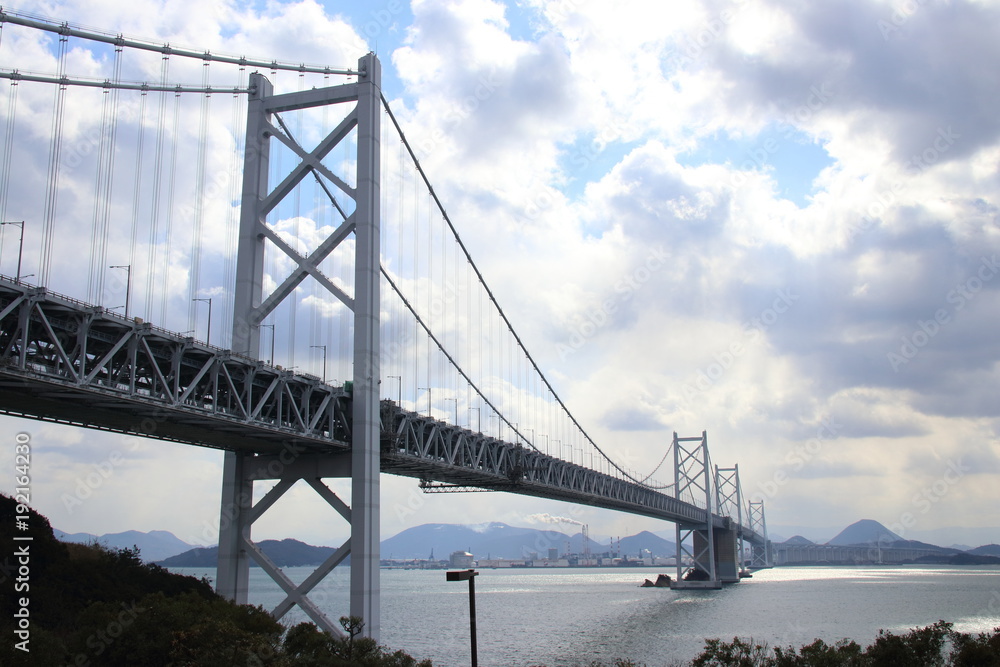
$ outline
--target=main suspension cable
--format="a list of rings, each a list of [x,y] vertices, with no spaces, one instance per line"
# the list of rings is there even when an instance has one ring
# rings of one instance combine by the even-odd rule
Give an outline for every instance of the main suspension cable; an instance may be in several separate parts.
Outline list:
[[[508,330],[534,369],[563,411],[583,436],[605,460],[628,479],[643,486],[649,486],[619,465],[600,448],[569,410],[528,351],[504,312],[461,238],[431,184],[384,95],[381,95],[381,101],[413,161],[416,168],[434,201],[485,291]]]

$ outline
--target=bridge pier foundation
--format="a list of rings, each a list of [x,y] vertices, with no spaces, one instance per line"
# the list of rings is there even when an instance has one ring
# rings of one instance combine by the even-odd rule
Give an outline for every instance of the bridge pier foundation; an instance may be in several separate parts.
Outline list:
[[[219,532],[219,545],[216,584],[216,589],[219,594],[240,604],[246,604],[248,600],[249,580],[249,559],[242,543],[244,530],[249,537],[249,524],[248,520],[252,504],[253,483],[245,474],[246,462],[252,456],[242,453],[226,452],[224,460]]]
[[[740,564],[738,544],[739,540],[737,530],[735,526],[726,529],[716,529],[713,534],[715,541],[716,572],[719,580],[722,584],[731,583],[736,583],[740,581]]]

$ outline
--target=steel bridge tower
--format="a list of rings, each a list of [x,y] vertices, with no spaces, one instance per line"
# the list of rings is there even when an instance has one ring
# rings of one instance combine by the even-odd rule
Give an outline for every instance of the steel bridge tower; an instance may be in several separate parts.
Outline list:
[[[233,353],[260,359],[260,324],[283,301],[294,296],[295,287],[310,276],[353,311],[353,402],[349,452],[340,454],[297,447],[291,434],[287,448],[278,456],[228,451],[225,456],[220,520],[217,592],[239,603],[247,603],[250,558],[256,561],[283,589],[288,596],[273,612],[278,618],[297,604],[320,628],[339,634],[339,630],[308,597],[309,591],[350,554],[350,614],[364,618],[364,634],[377,639],[380,632],[379,581],[380,471],[379,463],[380,179],[381,64],[371,52],[359,60],[356,83],[275,95],[272,84],[260,73],[251,74],[239,234],[232,343]],[[249,535],[252,523],[301,478],[350,523],[351,538],[301,584],[295,585],[256,546]],[[314,177],[354,199],[354,211],[343,212],[345,221],[306,256],[293,249],[266,223],[266,216],[305,179]],[[300,145],[279,117],[282,112],[355,102],[342,120],[312,151]],[[319,270],[319,265],[339,244],[354,236],[354,295],[348,295]],[[357,145],[355,187],[322,163],[336,146],[348,141],[353,131]],[[293,260],[297,267],[269,294],[264,293],[264,257],[267,243]],[[300,159],[279,185],[268,184],[271,139],[278,140]],[[351,477],[350,507],[322,482],[322,477]],[[277,485],[256,504],[252,503],[254,480],[277,479]]]

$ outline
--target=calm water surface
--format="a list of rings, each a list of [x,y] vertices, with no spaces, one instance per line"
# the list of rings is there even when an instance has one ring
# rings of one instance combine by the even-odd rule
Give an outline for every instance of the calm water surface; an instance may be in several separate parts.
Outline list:
[[[945,619],[964,632],[982,632],[1000,626],[1000,567],[932,567],[780,568],[756,572],[753,578],[717,591],[687,592],[637,588],[644,578],[655,578],[656,568],[529,570],[481,570],[476,582],[479,664],[485,667],[569,666],[601,660],[612,664],[615,658],[629,658],[652,667],[685,663],[699,653],[707,637],[750,637],[773,644],[802,644],[818,637],[830,642],[848,637],[866,645],[880,628],[899,631]],[[394,649],[402,649],[418,658],[431,658],[436,667],[469,665],[468,585],[446,582],[444,571],[382,570],[382,642]],[[336,621],[347,605],[347,572],[337,572],[311,597]],[[283,599],[283,593],[257,568],[251,568],[251,602],[270,609]],[[290,568],[285,571],[295,582],[304,579],[312,568]],[[178,572],[213,577],[214,571],[179,567]],[[285,618],[292,623],[307,619],[296,609]]]

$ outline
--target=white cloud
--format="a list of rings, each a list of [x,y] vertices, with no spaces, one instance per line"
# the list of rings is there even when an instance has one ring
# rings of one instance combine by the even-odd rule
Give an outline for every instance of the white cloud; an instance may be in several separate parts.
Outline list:
[[[921,530],[947,525],[957,516],[967,525],[1000,525],[989,491],[996,482],[996,410],[990,401],[1000,352],[992,334],[999,281],[989,262],[1000,247],[996,73],[981,64],[997,60],[993,3],[926,4],[886,35],[878,23],[892,17],[892,4],[853,0],[849,7],[767,1],[685,3],[682,8],[643,2],[529,2],[535,33],[513,35],[504,3],[422,0],[383,66],[398,78],[391,103],[468,246],[529,348],[598,442],[640,472],[658,461],[673,429],[689,436],[707,428],[715,461],[740,462],[744,486],[755,489],[783,470],[791,477],[768,501],[770,521],[789,524],[845,525],[881,507],[886,524],[911,507],[913,494],[941,473],[941,462],[973,451],[982,465],[919,518]],[[185,21],[186,4],[87,5],[53,4],[46,14],[187,45],[303,62],[355,63],[362,30],[308,2],[270,5],[261,12],[220,3],[200,7],[201,22]],[[493,493],[462,498],[417,496],[412,480],[388,478],[383,482],[386,533],[431,520],[479,522],[496,518]],[[802,206],[779,196],[787,170],[807,169],[794,161],[799,140],[821,146],[832,162],[815,171],[814,190]],[[5,29],[1,58],[19,67],[55,69],[50,43]],[[53,452],[51,495],[99,459],[109,442]],[[304,248],[313,246],[338,220],[322,220],[308,201],[297,211],[281,210],[282,234],[297,226]],[[20,100],[27,137],[45,143],[51,94],[23,87]],[[232,111],[221,95],[212,100],[212,169],[224,173],[232,157],[232,135],[221,131]],[[173,322],[184,318],[189,242],[170,247]],[[191,492],[201,516],[216,511],[218,460],[191,454],[205,488]],[[204,257],[213,287],[223,283],[224,227],[211,225]],[[387,146],[385,194],[414,189],[394,144]],[[824,417],[841,424],[799,471],[786,458],[814,438]],[[774,136],[785,142],[759,164],[746,164],[745,154],[712,154],[715,146],[759,146]],[[407,294],[426,289],[393,249],[388,265]],[[512,512],[566,514],[564,506],[511,497]],[[16,147],[23,173],[45,173],[45,152]],[[385,205],[387,219],[427,211],[428,202],[415,198]],[[622,517],[586,510],[594,532],[616,533]],[[277,508],[263,532],[309,523]],[[98,109],[71,113],[71,134],[100,122]],[[435,323],[450,335],[476,311],[461,309]],[[120,514],[145,525],[108,527],[164,528],[166,514]],[[108,64],[96,56],[80,61],[81,74],[101,77]],[[83,167],[64,210],[92,187]],[[269,281],[280,282],[292,263],[282,258],[268,267]],[[325,307],[326,297],[311,292],[302,298],[306,314]],[[208,210],[214,220],[229,215],[227,190]],[[112,239],[108,257],[129,252],[127,234]],[[135,71],[156,78],[156,58],[133,62]],[[891,360],[909,341],[915,353],[894,368]],[[201,80],[197,66],[177,66],[190,82]],[[924,325],[942,311],[946,317],[929,336]],[[661,248],[666,258],[652,271],[647,258]],[[295,89],[295,75],[281,73],[278,82]],[[88,210],[75,213],[82,230],[90,224]],[[194,187],[186,180],[178,199],[189,200]],[[149,483],[129,471],[131,489]],[[178,173],[193,180],[192,160]],[[115,219],[132,217],[127,201]],[[197,123],[181,131],[197,139]],[[394,323],[399,309],[383,306]],[[90,244],[82,233],[67,242]]]

